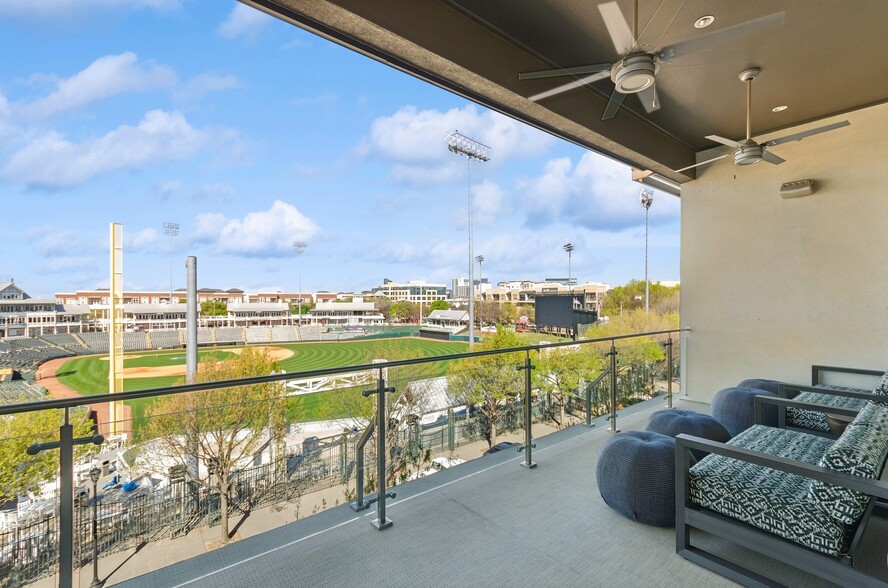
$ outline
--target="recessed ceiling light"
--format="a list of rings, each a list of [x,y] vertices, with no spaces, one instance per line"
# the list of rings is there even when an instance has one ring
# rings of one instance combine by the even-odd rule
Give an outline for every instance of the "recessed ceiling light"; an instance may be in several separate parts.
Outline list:
[[[787,109],[789,107],[786,105],[781,105],[773,108],[772,107],[772,112],[781,112]]]
[[[713,23],[715,19],[715,17],[711,15],[707,15],[701,17],[696,20],[694,24],[695,28],[701,29],[707,27]]]

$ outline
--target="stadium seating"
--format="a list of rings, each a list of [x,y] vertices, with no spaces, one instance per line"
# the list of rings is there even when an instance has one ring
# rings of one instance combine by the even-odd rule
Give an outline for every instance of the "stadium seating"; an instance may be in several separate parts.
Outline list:
[[[284,325],[277,325],[272,327],[271,338],[271,342],[290,342],[298,340],[297,327]]]
[[[269,343],[271,340],[271,328],[267,326],[251,326],[246,328],[246,343]]]
[[[164,349],[180,347],[184,345],[184,340],[180,338],[182,334],[179,330],[161,330],[159,331],[152,331],[148,334],[151,349]]]
[[[223,344],[237,344],[244,343],[246,339],[242,328],[236,327],[222,327],[216,329],[216,343]]]

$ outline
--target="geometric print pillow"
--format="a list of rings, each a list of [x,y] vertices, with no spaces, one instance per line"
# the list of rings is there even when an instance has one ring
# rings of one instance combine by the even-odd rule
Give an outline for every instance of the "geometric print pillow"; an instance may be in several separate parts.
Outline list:
[[[888,370],[882,376],[879,382],[872,392],[879,394],[888,395]]]
[[[872,479],[879,476],[888,454],[888,407],[880,403],[868,402],[861,410],[855,419],[827,452],[822,457],[818,465],[830,469]],[[854,524],[864,512],[870,497],[864,493],[820,481],[812,480],[808,495],[810,500],[828,512],[835,519],[848,524]]]

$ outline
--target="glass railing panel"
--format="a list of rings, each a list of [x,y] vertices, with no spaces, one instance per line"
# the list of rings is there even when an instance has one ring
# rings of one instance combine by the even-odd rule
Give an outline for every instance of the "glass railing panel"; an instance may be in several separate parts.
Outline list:
[[[158,549],[159,542],[198,537],[206,549],[287,523],[340,504],[365,502],[370,509],[379,488],[379,387],[384,388],[382,474],[387,490],[426,477],[499,449],[529,461],[526,444],[558,430],[621,410],[667,389],[670,349],[673,373],[677,373],[678,338],[666,333],[595,341],[561,341],[515,349],[516,342],[486,337],[473,353],[425,360],[394,344],[373,364],[284,374],[265,359],[241,351],[236,371],[221,360],[200,365],[196,386],[131,392],[115,411],[108,410],[108,397],[95,397],[92,406],[68,409],[76,438],[92,438],[91,409],[98,415],[105,442],[100,448],[86,443],[75,446],[72,561],[81,585],[88,585],[95,576],[109,585],[147,569],[162,567],[195,552],[184,549]],[[4,510],[0,538],[0,586],[20,586],[57,573],[60,555],[58,494],[23,500],[13,514]],[[22,448],[37,442],[58,441],[63,409],[0,417],[5,422],[24,422],[47,412],[52,418],[2,434],[0,455],[21,455],[21,465],[29,458]],[[39,487],[58,487],[58,449],[43,452],[57,461],[39,475]],[[113,424],[104,415],[118,415]]]

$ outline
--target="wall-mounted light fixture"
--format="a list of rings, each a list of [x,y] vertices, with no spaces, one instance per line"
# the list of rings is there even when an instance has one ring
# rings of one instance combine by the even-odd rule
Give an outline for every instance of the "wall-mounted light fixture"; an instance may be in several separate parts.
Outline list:
[[[806,196],[814,193],[815,189],[814,180],[808,179],[789,182],[782,184],[779,190],[779,195],[785,199]]]

